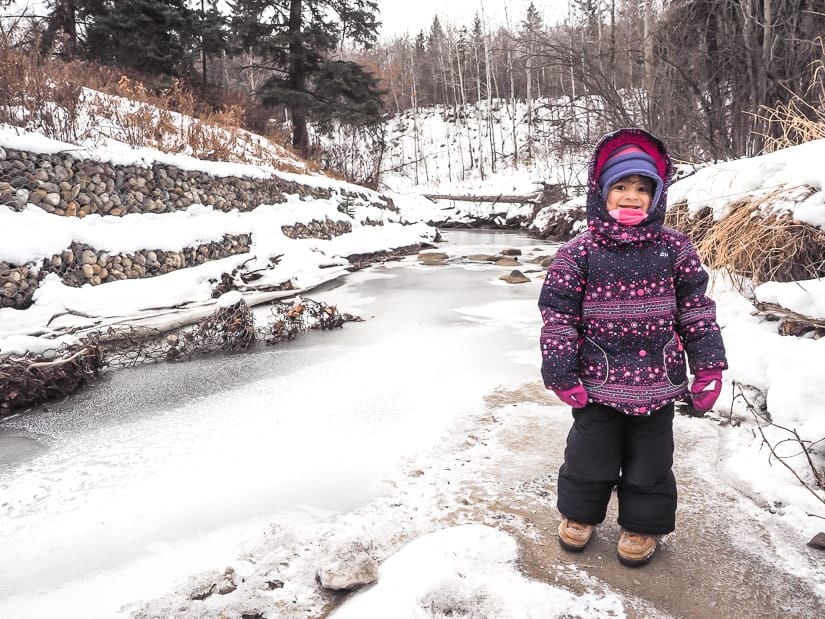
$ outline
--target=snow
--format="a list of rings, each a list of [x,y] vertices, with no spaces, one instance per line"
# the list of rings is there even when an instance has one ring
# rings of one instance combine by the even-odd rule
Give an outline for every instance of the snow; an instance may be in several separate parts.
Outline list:
[[[354,598],[330,617],[334,619],[361,619],[367,617],[393,616],[398,619],[425,619],[433,617],[494,617],[498,619],[546,619],[569,616],[625,616],[620,597],[614,594],[603,596],[588,593],[577,595],[568,590],[530,580],[521,575],[517,568],[518,550],[515,541],[510,535],[484,525],[470,524],[437,531],[420,537],[407,545],[381,565],[377,585]]]
[[[349,600],[332,615],[338,618],[461,616],[490,617],[623,616],[624,595],[602,589],[578,593],[528,579],[519,572],[516,542],[508,532],[475,523],[432,531],[444,496],[395,470],[405,458],[432,456],[430,473],[442,491],[456,479],[472,479],[490,494],[498,491],[471,470],[460,474],[426,450],[468,440],[461,424],[479,411],[481,396],[499,383],[511,388],[537,375],[538,278],[518,289],[501,283],[490,265],[424,267],[408,260],[348,278],[375,286],[368,295],[343,287],[327,295],[348,311],[374,308],[385,281],[439,270],[454,281],[455,304],[448,311],[416,289],[369,325],[381,337],[365,344],[353,330],[313,368],[282,367],[284,374],[206,397],[198,392],[188,402],[121,425],[114,435],[93,428],[61,451],[51,451],[2,479],[4,555],[22,557],[0,590],[0,614],[7,616],[107,616],[144,611],[148,617],[186,603],[190,580],[170,594],[169,581],[213,567],[245,545],[278,512],[266,541],[241,554],[233,568],[250,582],[285,562],[282,572],[294,577],[278,595],[318,614],[323,605],[309,568],[336,527],[369,526],[383,557],[377,584]],[[79,241],[110,252],[183,247],[241,233],[253,234],[251,252],[152,278],[72,288],[47,275],[28,310],[0,309],[0,353],[39,352],[74,340],[72,335],[46,340],[61,328],[88,328],[103,320],[142,317],[151,322],[162,319],[155,308],[179,305],[210,310],[256,293],[251,289],[212,299],[210,281],[237,267],[268,268],[262,284],[292,281],[299,292],[345,275],[345,256],[431,241],[433,229],[419,222],[443,211],[400,182],[392,196],[400,215],[358,203],[354,218],[339,212],[333,199],[261,206],[248,213],[222,213],[199,204],[179,213],[118,218],[91,216],[80,220],[45,216],[32,206],[18,214],[0,206],[0,261],[35,262]],[[751,302],[719,276],[713,291],[731,368],[710,421],[738,423],[720,450],[721,467],[761,505],[771,505],[770,523],[793,530],[797,542],[822,528],[809,514],[822,514],[822,503],[795,476],[813,482],[805,453],[786,431],[798,431],[821,470],[825,452],[824,340],[779,336],[775,324],[753,315]],[[822,186],[825,142],[819,141],[765,156],[708,166],[670,188],[670,204],[686,199],[691,211],[710,206],[717,218],[732,200],[785,187],[801,188],[800,200],[781,205],[801,221],[825,228]],[[253,176],[273,174],[342,191],[356,188],[328,179],[277,172],[263,165],[236,168],[179,155],[163,155],[108,141],[102,150],[88,145],[82,156],[145,165],[158,160],[185,168]],[[825,285],[821,279],[785,284],[764,283],[753,292],[757,298],[815,318],[825,317]],[[279,227],[326,217],[352,223],[353,231],[333,239],[288,240]],[[450,185],[437,177],[431,186],[450,190],[527,191],[527,179],[501,176]],[[53,153],[75,147],[7,128],[0,131],[0,146]],[[472,336],[501,338],[504,324],[510,339],[497,339],[499,359],[482,358],[472,338],[451,342],[452,321],[469,322]],[[265,594],[251,586],[223,599],[209,598],[206,613],[236,613]],[[426,313],[438,337],[396,328],[399,318]],[[354,377],[349,371],[371,360],[389,360],[374,375]],[[760,391],[774,426],[758,426],[747,402],[758,412]],[[461,303],[465,282],[476,275],[472,285],[490,299]],[[548,414],[523,405],[510,412],[510,423]],[[33,585],[21,580],[29,568],[46,565],[50,576]],[[504,449],[492,441],[483,454],[494,466]],[[210,458],[191,456],[186,449],[196,437]],[[768,440],[794,472],[772,459],[763,440]],[[254,423],[235,424],[237,401]],[[59,472],[45,481],[37,472],[52,462]],[[68,582],[60,573],[88,563],[83,572]],[[170,529],[152,530],[158,513],[167,516]],[[793,561],[790,567],[809,580],[818,575]],[[464,254],[486,251],[490,243],[460,248]],[[404,518],[406,537],[400,538],[393,512]],[[73,467],[81,463],[93,473],[91,482]],[[440,346],[460,354],[459,361],[440,355]],[[78,538],[88,550],[84,557],[73,554]],[[383,226],[359,225],[367,218],[382,218]],[[87,598],[89,581],[96,592],[93,608]],[[734,393],[732,380],[754,390]],[[398,417],[381,417],[390,402]],[[480,454],[468,447],[466,463]],[[388,477],[395,486],[394,496],[384,483]],[[456,374],[455,363],[470,370]]]
[[[750,197],[759,197],[778,191],[795,193],[798,198],[771,203],[771,213],[789,212],[798,221],[817,227],[825,229],[825,197],[822,190],[825,185],[825,174],[819,162],[825,149],[825,140],[816,140],[803,144],[787,148],[765,155],[718,163],[702,167],[693,174],[671,186],[668,197],[669,205],[686,201],[690,213],[694,214],[705,208],[710,208],[716,221],[725,216],[730,206],[737,201]]]
[[[759,302],[776,304],[789,310],[813,319],[825,320],[825,280],[821,279],[801,280],[793,282],[767,282],[762,284],[755,289],[755,297]]]
[[[227,308],[235,306],[243,300],[243,296],[240,292],[236,290],[232,290],[223,294],[218,298],[216,302],[216,306],[220,308]]]

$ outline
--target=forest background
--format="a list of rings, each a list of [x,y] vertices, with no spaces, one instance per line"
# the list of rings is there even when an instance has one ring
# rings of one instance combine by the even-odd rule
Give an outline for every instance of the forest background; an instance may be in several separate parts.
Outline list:
[[[470,109],[483,110],[473,121],[489,125],[484,145],[468,143],[462,167],[483,175],[502,166],[530,165],[538,146],[559,156],[584,151],[608,128],[641,124],[664,138],[679,161],[709,161],[752,155],[825,136],[823,73],[825,11],[812,0],[569,0],[564,23],[548,24],[532,2],[522,16],[508,15],[505,24],[487,24],[482,11],[469,24],[450,24],[434,16],[428,31],[379,39],[381,17],[375,0],[141,0],[127,3],[108,0],[0,0],[4,15],[0,37],[0,122],[24,126],[58,139],[76,143],[83,86],[195,116],[212,125],[249,130],[291,145],[297,153],[338,176],[374,187],[379,185],[389,140],[385,120],[391,115],[408,114],[417,140],[417,116],[423,108],[436,108],[460,128]],[[156,137],[163,127],[138,111],[124,122],[134,146],[149,146],[218,159],[228,154],[220,136],[196,129],[171,145]],[[492,129],[501,114],[509,115],[510,147]],[[552,122],[537,122],[548,109],[556,110]],[[334,149],[324,136],[338,131]]]

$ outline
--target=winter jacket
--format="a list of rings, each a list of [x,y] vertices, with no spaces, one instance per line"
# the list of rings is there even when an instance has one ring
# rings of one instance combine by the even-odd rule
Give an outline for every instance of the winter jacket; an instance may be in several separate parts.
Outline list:
[[[727,365],[721,333],[715,318],[715,303],[705,295],[708,277],[688,236],[663,226],[668,185],[673,166],[662,142],[642,129],[622,129],[604,137],[595,148],[589,167],[587,206],[588,230],[560,247],[548,271],[538,300],[543,322],[540,339],[542,358],[542,376],[547,389],[569,389],[581,381],[591,400],[633,415],[647,415],[686,394],[688,377],[685,353],[692,373],[702,369],[725,369]],[[653,157],[664,187],[655,204],[651,204],[646,220],[636,226],[623,226],[608,215],[604,198],[597,182],[602,165],[611,151],[627,142],[637,144]]]

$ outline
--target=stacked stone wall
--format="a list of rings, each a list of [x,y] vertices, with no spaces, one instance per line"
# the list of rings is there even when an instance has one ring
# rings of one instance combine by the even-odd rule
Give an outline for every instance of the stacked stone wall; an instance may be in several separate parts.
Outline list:
[[[174,166],[157,164],[147,167],[135,165],[119,165],[75,158],[71,153],[44,154],[0,148],[0,203],[18,211],[33,203],[51,214],[82,217],[89,214],[121,216],[132,213],[162,213],[185,209],[193,204],[205,204],[222,211],[248,211],[261,204],[274,204],[286,201],[288,195],[297,195],[304,199],[328,199],[333,195],[332,189],[301,184],[276,177],[260,178],[229,176],[214,176],[202,171],[185,170]],[[371,201],[369,194],[342,190],[341,195]],[[384,201],[373,200],[377,206],[388,207]]]
[[[289,181],[279,178],[219,177],[200,171],[185,170],[171,165],[119,165],[77,158],[70,152],[44,154],[0,148],[0,203],[18,212],[32,204],[55,216],[82,217],[93,214],[116,216],[137,213],[166,213],[185,209],[194,204],[205,204],[222,211],[249,211],[262,204],[278,204],[295,195],[307,200],[333,198],[333,190]],[[46,273],[56,273],[66,285],[75,286],[159,275],[175,270],[249,251],[251,234],[225,235],[222,240],[174,251],[149,249],[130,254],[112,254],[83,245],[75,244],[37,264],[20,265],[0,262],[0,307],[26,308],[31,304],[34,291]],[[328,220],[282,226],[283,233],[290,238],[331,238],[352,230],[350,222]],[[341,191],[342,202],[348,203],[355,199],[393,210],[395,206],[365,192]]]

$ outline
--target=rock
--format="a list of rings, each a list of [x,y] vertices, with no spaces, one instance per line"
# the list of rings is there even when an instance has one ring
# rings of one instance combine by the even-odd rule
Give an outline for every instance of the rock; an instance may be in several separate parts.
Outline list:
[[[214,593],[216,586],[211,583],[207,584],[201,585],[192,590],[189,595],[189,599],[201,601],[206,599]]]
[[[468,260],[472,262],[494,262],[498,259],[496,256],[484,254],[475,254],[468,256]]]
[[[422,252],[418,254],[418,259],[421,264],[429,266],[442,265],[446,263],[448,256],[446,253],[436,252]]]
[[[522,253],[520,249],[514,248],[508,248],[510,249],[505,249],[500,252],[501,255],[508,256],[520,256]]]
[[[518,270],[513,270],[510,274],[504,275],[499,278],[511,284],[527,283],[531,280]]]
[[[234,591],[238,588],[234,578],[235,570],[231,566],[227,566],[224,571],[223,579],[216,584],[216,592],[221,595],[225,595]]]
[[[821,550],[825,550],[825,532],[818,532],[807,544],[809,547]]]
[[[349,590],[367,584],[375,582],[378,576],[378,563],[371,554],[372,541],[363,531],[353,537],[337,542],[327,550],[321,558],[317,572],[317,577],[322,587],[335,590]]]
[[[98,258],[94,251],[88,249],[82,250],[80,261],[82,265],[88,265],[97,264]]]
[[[507,257],[498,259],[495,263],[496,266],[503,266],[508,267],[517,266],[521,266],[521,263],[516,260],[512,258]]]

